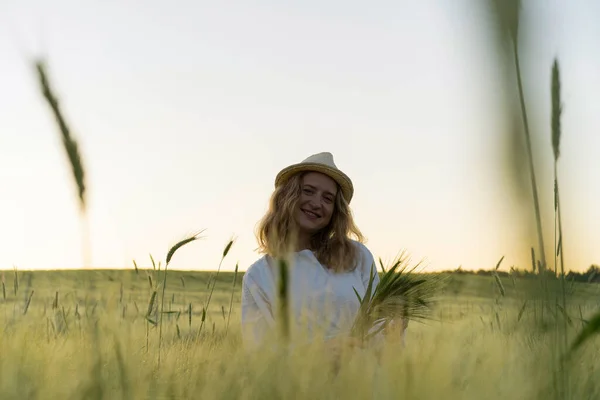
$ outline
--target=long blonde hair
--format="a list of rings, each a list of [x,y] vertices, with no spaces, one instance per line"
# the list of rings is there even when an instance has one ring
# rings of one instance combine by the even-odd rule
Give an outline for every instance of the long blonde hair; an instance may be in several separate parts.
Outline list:
[[[293,176],[283,184],[277,187],[271,196],[268,210],[258,225],[256,234],[259,245],[259,251],[274,258],[287,258],[290,252],[295,250],[298,228],[294,216],[295,211],[300,199],[303,172]],[[330,223],[326,227],[311,238],[310,248],[315,254],[320,263],[330,269],[337,272],[349,271],[355,268],[359,250],[352,241],[351,235],[360,243],[364,243],[364,237],[356,225],[350,208],[338,187],[334,208]]]

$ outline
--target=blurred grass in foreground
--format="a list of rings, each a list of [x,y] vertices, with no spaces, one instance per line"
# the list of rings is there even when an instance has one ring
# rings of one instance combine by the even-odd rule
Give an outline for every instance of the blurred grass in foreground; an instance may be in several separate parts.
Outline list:
[[[288,351],[245,352],[240,348],[239,293],[235,290],[231,322],[226,335],[227,316],[232,290],[233,273],[223,272],[216,279],[213,273],[171,271],[165,297],[162,358],[159,369],[157,361],[159,330],[152,324],[147,334],[146,309],[151,290],[147,279],[155,270],[121,271],[54,271],[18,272],[20,281],[35,290],[26,314],[23,313],[29,292],[22,288],[0,303],[0,394],[3,399],[92,398],[100,399],[139,398],[331,398],[371,398],[374,393],[379,398],[429,399],[434,398],[459,399],[504,398],[545,399],[553,392],[551,367],[555,352],[553,335],[532,328],[535,310],[524,303],[527,299],[525,294],[537,281],[519,278],[500,277],[505,296],[501,296],[494,276],[450,275],[434,312],[439,321],[422,324],[410,322],[405,349],[393,342],[385,344],[379,364],[375,352],[364,351],[346,355],[336,376],[320,345]],[[598,398],[600,394],[600,377],[595,360],[599,342],[590,342],[583,346],[572,366],[571,394],[576,398]],[[573,288],[575,295],[570,305],[570,331],[578,331],[598,305],[599,285],[578,283]],[[214,283],[215,287],[210,307],[202,320],[203,308]],[[82,289],[82,281],[93,282],[93,289]]]

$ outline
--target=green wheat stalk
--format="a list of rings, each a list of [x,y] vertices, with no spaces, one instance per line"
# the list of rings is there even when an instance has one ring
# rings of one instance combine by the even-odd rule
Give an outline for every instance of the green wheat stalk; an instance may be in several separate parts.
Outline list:
[[[547,266],[540,207],[534,163],[531,136],[529,128],[528,118],[524,95],[520,66],[518,34],[519,32],[519,23],[521,4],[521,0],[491,0],[492,8],[503,33],[506,33],[512,44],[512,51],[514,58],[514,63],[517,79],[517,83],[524,133],[527,149],[528,164],[530,175],[530,179],[533,195],[533,200],[536,219],[536,225],[538,237],[538,244],[540,248],[541,268],[537,271],[542,274]]]
[[[558,160],[560,156],[561,125],[560,121],[562,109],[560,90],[560,74],[558,61],[555,58],[552,68],[551,92],[552,96],[552,142],[554,157],[554,164],[555,210],[555,227],[558,216],[558,243],[555,237],[555,272],[556,270],[556,257],[560,254],[562,295],[563,307],[566,311],[566,295],[565,282],[564,259],[564,242],[562,226],[560,195],[558,176]],[[567,340],[565,327],[565,347]]]
[[[91,258],[91,245],[89,242],[89,230],[86,211],[87,207],[87,194],[86,175],[79,146],[75,138],[74,138],[61,110],[57,97],[51,86],[46,69],[46,65],[42,60],[38,60],[35,64],[39,83],[42,93],[52,112],[57,123],[60,132],[64,150],[68,158],[71,168],[74,180],[78,189],[79,206],[82,217],[83,245],[84,265],[89,265]]]
[[[217,282],[217,278],[219,274],[222,264],[222,263],[228,254],[235,240],[233,238],[229,240],[224,249],[222,255],[219,265],[214,278],[213,277],[213,282],[206,305],[207,310],[208,308]]]
[[[233,299],[235,291],[236,282],[236,278],[237,278],[239,264],[237,263],[236,263],[233,280],[232,287],[229,309],[226,326],[225,333],[226,334],[227,334],[229,325],[230,323],[230,319],[232,311]]]
[[[77,141],[74,139],[62,113],[56,96],[51,88],[46,70],[46,64],[42,61],[37,61],[35,64],[38,75],[39,82],[43,95],[51,109],[59,128],[62,138],[63,145],[71,166],[72,172],[78,189],[78,193],[81,210],[85,212],[86,206],[86,193],[85,174],[82,159]]]
[[[527,114],[523,90],[518,51],[518,42],[516,36],[513,41],[513,50],[515,61],[515,65],[520,102],[521,106],[525,137],[527,146],[527,150],[531,182],[536,220],[541,261],[542,267],[542,271],[537,271],[543,273],[547,267],[545,248],[543,236],[543,231],[539,201],[537,182],[534,165],[532,146]]]
[[[16,297],[18,292],[19,286],[19,284],[18,271],[16,266],[13,266],[14,275],[13,284],[13,288],[15,297]]]
[[[34,292],[32,289],[29,295],[25,304],[24,311],[23,310],[23,315],[26,315],[29,309]]]
[[[199,235],[203,232],[201,231],[187,238],[180,241],[171,247],[167,254],[166,259],[166,263],[163,274],[163,279],[161,299],[160,308],[159,331],[159,337],[158,360],[158,367],[160,368],[161,357],[162,343],[162,331],[163,321],[164,305],[164,301],[167,279],[167,274],[168,266],[172,258],[177,250],[186,245],[201,238]],[[154,265],[154,261],[152,258],[153,263]]]
[[[557,304],[557,308],[561,308],[563,315],[563,324],[562,341],[560,345],[563,355],[568,346],[568,327],[569,319],[567,313],[567,307],[564,264],[564,253],[563,249],[564,245],[561,214],[560,194],[558,176],[558,162],[560,155],[561,127],[561,114],[562,114],[560,73],[558,61],[559,60],[555,59],[552,66],[551,83],[551,101],[552,105],[551,124],[551,135],[554,159],[553,167],[554,177],[554,233],[555,249],[554,254],[555,276],[557,272],[557,257],[560,256],[560,263],[562,302],[562,308]],[[568,377],[564,362],[560,360],[562,382],[563,390],[568,390]],[[557,227],[558,229],[558,239],[557,236]]]
[[[375,263],[371,268],[370,278],[364,296],[360,296],[358,292],[354,289],[360,304],[358,312],[351,329],[351,335],[362,340],[367,340],[384,330],[391,323],[398,318],[402,318],[406,320],[427,320],[432,319],[431,312],[433,305],[433,298],[440,288],[440,275],[429,277],[421,276],[415,273],[421,263],[409,268],[406,255],[403,251],[389,268],[385,269],[378,285],[374,287],[374,280],[377,273]]]
[[[288,340],[290,335],[289,294],[289,270],[287,261],[283,258],[281,258],[278,263],[279,269],[278,295],[279,303],[280,327],[281,334],[284,341]]]
[[[230,250],[236,239],[231,238],[227,243],[223,251],[221,259],[219,263],[217,271],[214,278],[212,282],[213,283],[209,294],[207,302],[203,309],[203,316],[200,327],[197,334],[197,340],[200,335],[204,325],[206,314],[208,310],[217,281],[218,276],[223,262]],[[210,279],[209,284],[210,286]]]

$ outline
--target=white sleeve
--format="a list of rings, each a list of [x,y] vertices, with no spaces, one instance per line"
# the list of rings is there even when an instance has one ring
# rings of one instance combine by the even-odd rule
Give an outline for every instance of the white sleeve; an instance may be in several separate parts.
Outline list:
[[[272,329],[275,324],[273,314],[272,306],[264,286],[266,284],[256,270],[249,269],[243,276],[241,306],[242,339],[246,347],[253,347],[261,343],[266,333]]]
[[[360,258],[360,265],[362,281],[366,291],[370,278],[371,272],[371,268],[373,268],[374,280],[373,279],[372,293],[379,283],[380,279],[375,261],[373,256],[366,246],[359,244]]]

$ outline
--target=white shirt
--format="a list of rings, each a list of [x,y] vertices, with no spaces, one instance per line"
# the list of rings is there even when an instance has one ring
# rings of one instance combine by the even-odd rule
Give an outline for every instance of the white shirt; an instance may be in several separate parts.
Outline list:
[[[323,335],[325,339],[349,332],[360,305],[354,290],[363,298],[367,287],[372,266],[374,275],[373,290],[379,282],[379,279],[371,252],[362,243],[354,242],[358,247],[358,266],[352,271],[337,273],[329,270],[319,262],[312,251],[304,250],[294,253],[289,267],[288,280],[291,333],[306,333],[309,340],[316,335]],[[263,256],[250,266],[243,277],[242,308],[241,318],[243,339],[246,345],[260,343],[268,332],[277,328],[278,303],[277,303],[279,271],[277,265],[270,265],[267,261],[267,257]]]

